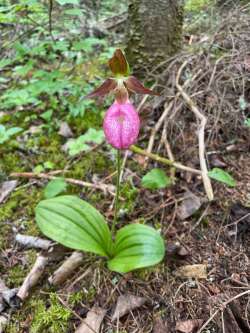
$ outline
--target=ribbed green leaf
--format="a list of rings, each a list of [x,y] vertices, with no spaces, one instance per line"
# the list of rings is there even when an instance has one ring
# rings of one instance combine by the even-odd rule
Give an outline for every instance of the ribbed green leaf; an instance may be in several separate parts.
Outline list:
[[[108,265],[109,269],[121,273],[125,273],[135,269],[146,267],[154,265],[158,263],[163,259],[165,252],[165,248],[163,239],[157,231],[151,227],[139,224],[132,224],[122,228],[117,232],[114,249],[114,255],[113,259],[109,260]]]
[[[94,253],[100,255],[110,257],[112,254],[112,241],[110,231],[102,215],[92,206],[86,202],[74,196],[68,196],[61,196],[41,201],[36,208],[36,220],[39,227],[46,236],[70,248]]]

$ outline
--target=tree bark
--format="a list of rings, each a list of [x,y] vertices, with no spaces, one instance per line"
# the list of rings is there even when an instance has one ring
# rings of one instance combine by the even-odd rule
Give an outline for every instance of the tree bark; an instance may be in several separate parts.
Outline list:
[[[138,72],[145,71],[145,66],[150,70],[162,61],[176,53],[181,48],[182,34],[183,12],[183,5],[181,0],[130,0],[129,4],[128,15],[127,40],[127,46],[125,52],[129,62],[133,68],[134,72]]]

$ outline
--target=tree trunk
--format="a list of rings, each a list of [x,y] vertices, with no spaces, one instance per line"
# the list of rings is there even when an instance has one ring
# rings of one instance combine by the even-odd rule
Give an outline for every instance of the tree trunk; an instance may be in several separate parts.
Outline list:
[[[181,48],[182,34],[183,12],[183,5],[181,4],[182,0],[130,0],[129,4],[128,15],[127,40],[127,46],[125,51],[129,62],[133,68],[134,72],[140,73],[141,71],[145,71],[145,67],[151,69],[164,60],[176,53]]]

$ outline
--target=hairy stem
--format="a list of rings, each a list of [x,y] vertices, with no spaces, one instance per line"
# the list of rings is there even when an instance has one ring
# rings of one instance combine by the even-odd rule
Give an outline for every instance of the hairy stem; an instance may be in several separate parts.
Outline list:
[[[121,165],[121,152],[118,148],[117,153],[117,172],[116,187],[115,204],[115,208],[114,217],[111,230],[112,236],[114,236],[115,227],[117,222],[118,213],[119,205],[119,201],[120,187],[120,183]]]

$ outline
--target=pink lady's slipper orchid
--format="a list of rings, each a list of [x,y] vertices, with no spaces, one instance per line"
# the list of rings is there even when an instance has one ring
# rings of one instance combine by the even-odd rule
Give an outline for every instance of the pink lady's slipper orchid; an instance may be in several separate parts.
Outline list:
[[[159,95],[159,94],[143,86],[143,84],[135,77],[130,74],[129,65],[123,53],[119,48],[114,53],[113,57],[109,61],[109,66],[114,76],[105,80],[103,84],[86,96],[85,98],[103,97],[111,93],[115,96],[115,101],[108,110],[105,115],[103,126],[105,135],[108,142],[116,149],[126,149],[136,142],[139,133],[140,123],[139,117],[134,107],[129,101],[129,93],[147,94],[154,95]]]
[[[115,99],[119,101],[121,100],[124,102],[127,98],[126,94],[131,93],[144,94],[155,95],[159,95],[159,94],[143,86],[143,84],[134,76],[130,75],[130,70],[129,65],[123,53],[119,48],[114,53],[113,57],[109,61],[109,65],[110,69],[113,74],[113,77],[107,79],[96,89],[84,97],[86,98],[103,97],[112,93],[115,95]]]
[[[122,104],[115,102],[110,106],[105,115],[103,125],[105,136],[107,140],[114,148],[119,149],[126,149],[130,146],[135,143],[137,139],[139,134],[140,124],[140,120],[138,114],[132,104],[128,100],[126,103]]]

